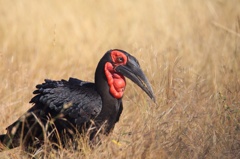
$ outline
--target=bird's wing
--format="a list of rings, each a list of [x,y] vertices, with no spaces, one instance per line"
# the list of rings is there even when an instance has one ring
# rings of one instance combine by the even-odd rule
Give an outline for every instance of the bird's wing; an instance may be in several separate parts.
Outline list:
[[[85,122],[89,121],[89,120],[94,118],[100,113],[102,106],[102,101],[100,96],[95,89],[94,83],[85,82],[71,77],[68,81],[64,80],[58,81],[49,80],[45,80],[45,83],[40,84],[36,86],[37,90],[32,93],[37,95],[31,99],[30,103],[36,104],[33,108],[28,111],[29,112],[33,111],[37,109],[37,110],[48,111],[43,113],[49,113],[53,116],[57,116],[58,114],[62,114],[67,117],[72,119],[75,123],[75,124],[81,126]]]

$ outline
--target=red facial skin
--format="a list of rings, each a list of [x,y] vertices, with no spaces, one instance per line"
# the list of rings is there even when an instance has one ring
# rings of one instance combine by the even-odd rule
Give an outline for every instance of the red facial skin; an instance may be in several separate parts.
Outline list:
[[[113,63],[107,62],[105,65],[105,73],[107,80],[108,84],[110,88],[109,90],[112,96],[118,99],[122,98],[126,85],[126,81],[124,76],[119,73],[118,74],[115,70],[115,67],[121,65],[125,65],[127,61],[127,56],[121,52],[116,50],[115,50],[111,52],[111,56]]]

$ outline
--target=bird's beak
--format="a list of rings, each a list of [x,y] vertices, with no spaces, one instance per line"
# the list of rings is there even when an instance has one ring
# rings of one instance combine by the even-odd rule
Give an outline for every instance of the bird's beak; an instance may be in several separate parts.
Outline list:
[[[129,56],[128,61],[125,65],[119,65],[115,67],[115,71],[116,71],[120,73],[131,80],[138,85],[141,89],[145,91],[148,96],[155,102],[155,99],[153,91],[151,86],[147,78],[141,69],[138,63],[131,57],[130,58]]]

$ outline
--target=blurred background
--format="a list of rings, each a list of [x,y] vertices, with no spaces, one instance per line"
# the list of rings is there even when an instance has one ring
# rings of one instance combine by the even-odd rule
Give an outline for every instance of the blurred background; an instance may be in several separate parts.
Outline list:
[[[161,0],[118,1],[96,0],[49,1],[45,0],[17,1],[0,0],[0,113],[2,117],[0,121],[0,132],[4,134],[5,128],[30,108],[29,102],[36,84],[42,83],[45,78],[58,80],[73,77],[88,81],[93,81],[95,69],[99,60],[107,50],[116,48],[125,50],[136,57],[153,86],[157,99],[156,104],[152,103],[145,94],[140,92],[138,87],[129,80],[124,99],[124,110],[120,120],[113,133],[102,146],[96,149],[76,153],[66,150],[57,153],[63,158],[69,155],[73,158],[79,157],[94,158],[203,158],[240,158],[240,37],[240,0],[205,0],[201,1],[193,0],[171,0],[167,1]],[[0,157],[5,158],[12,157],[19,158],[21,153],[19,149],[3,153]],[[55,154],[52,158],[56,158],[56,152],[48,152]],[[119,141],[118,145],[110,141]]]

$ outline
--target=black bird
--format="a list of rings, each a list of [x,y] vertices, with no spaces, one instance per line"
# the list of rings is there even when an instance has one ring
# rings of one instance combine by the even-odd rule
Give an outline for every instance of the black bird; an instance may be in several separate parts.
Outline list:
[[[7,132],[6,134],[0,135],[0,143],[8,148],[13,148],[22,145],[25,149],[31,146],[42,145],[46,138],[54,142],[64,144],[66,143],[66,137],[73,139],[75,135],[88,132],[90,141],[92,140],[100,133],[107,135],[112,131],[116,123],[119,119],[123,109],[122,99],[126,84],[124,76],[128,78],[138,85],[154,102],[155,100],[153,91],[136,58],[123,50],[115,49],[106,52],[99,62],[95,74],[95,83],[87,82],[72,78],[68,80],[55,81],[46,79],[45,82],[36,86],[37,89],[32,93],[36,95],[29,101],[34,105],[25,114],[12,124],[6,128]]]

